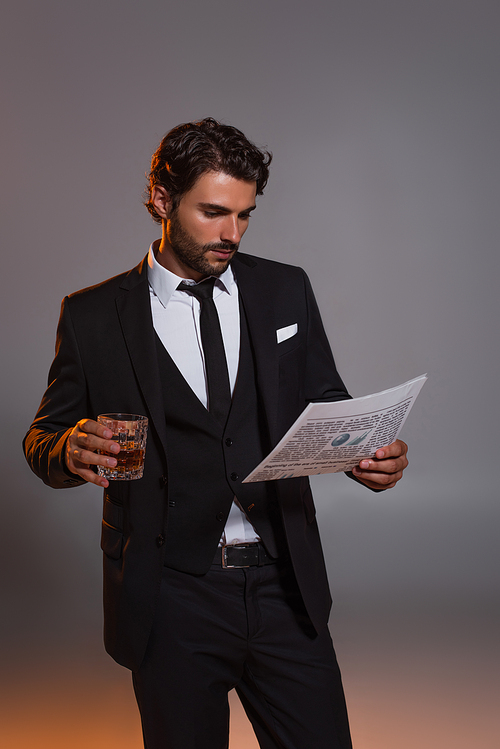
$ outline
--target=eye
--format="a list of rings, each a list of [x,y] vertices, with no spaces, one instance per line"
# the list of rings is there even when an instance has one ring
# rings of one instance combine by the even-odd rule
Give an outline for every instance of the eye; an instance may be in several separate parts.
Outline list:
[[[216,217],[219,215],[217,212],[211,211],[204,211],[204,215],[211,218]]]

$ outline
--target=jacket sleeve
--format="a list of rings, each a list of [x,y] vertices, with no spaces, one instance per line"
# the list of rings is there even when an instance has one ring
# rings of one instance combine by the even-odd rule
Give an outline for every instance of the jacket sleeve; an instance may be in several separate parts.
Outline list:
[[[308,308],[308,339],[306,377],[306,397],[309,402],[332,402],[351,398],[341,378],[337,371],[331,348],[324,329],[319,311],[310,282],[306,274],[304,273]],[[366,487],[350,470],[346,474],[349,478]],[[377,489],[369,489],[374,492],[382,491]]]
[[[64,457],[66,441],[71,430],[79,420],[87,416],[87,393],[86,382],[70,311],[68,297],[63,300],[57,332],[56,353],[49,372],[47,387],[35,418],[23,441],[23,446],[26,458],[33,472],[48,485],[54,488],[65,488],[85,483],[80,477],[69,472],[66,467]]]
[[[307,309],[307,345],[305,379],[305,397],[307,402],[332,402],[351,398],[337,370],[331,349],[309,279],[304,272],[304,279]]]

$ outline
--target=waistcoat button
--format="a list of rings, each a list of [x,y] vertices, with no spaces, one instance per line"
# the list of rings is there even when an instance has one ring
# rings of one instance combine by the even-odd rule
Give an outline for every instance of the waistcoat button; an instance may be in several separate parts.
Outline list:
[[[234,472],[230,474],[230,477],[232,481],[237,481],[239,477],[239,475],[235,472]]]
[[[163,488],[168,484],[168,478],[166,475],[162,475],[160,478],[160,487]]]
[[[223,512],[219,512],[216,516],[216,519],[220,522],[222,522],[224,518],[224,514]]]
[[[156,541],[157,546],[160,547],[164,545],[165,541],[165,539],[163,535],[161,534],[157,536]]]
[[[232,439],[228,438],[226,438],[225,441],[225,445],[228,447],[232,446],[233,442]]]

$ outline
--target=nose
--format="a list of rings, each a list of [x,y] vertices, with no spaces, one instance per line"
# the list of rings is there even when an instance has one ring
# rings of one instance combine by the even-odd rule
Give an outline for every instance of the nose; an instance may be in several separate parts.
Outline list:
[[[227,215],[222,225],[220,239],[223,242],[229,242],[235,244],[239,244],[244,231],[240,225],[239,216]]]

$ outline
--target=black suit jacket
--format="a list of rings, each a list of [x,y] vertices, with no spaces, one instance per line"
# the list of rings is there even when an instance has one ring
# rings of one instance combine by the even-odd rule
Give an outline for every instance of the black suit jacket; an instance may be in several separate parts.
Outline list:
[[[25,453],[34,472],[51,487],[62,488],[83,483],[78,477],[68,473],[64,463],[64,446],[70,429],[81,419],[112,411],[144,414],[150,417],[144,479],[128,482],[112,482],[104,494],[103,524],[105,636],[106,649],[118,662],[134,670],[139,666],[146,647],[160,586],[168,508],[168,461],[165,419],[152,320],[145,258],[137,268],[64,299],[58,328],[56,355],[49,374],[49,384],[35,419],[25,439]],[[265,410],[272,445],[276,444],[310,401],[331,401],[349,397],[338,374],[307,276],[300,268],[238,253],[232,262],[245,311],[256,361],[257,383]],[[291,560],[307,611],[317,630],[327,623],[331,601],[308,478],[280,480],[277,487]],[[276,331],[297,323],[297,334],[278,344]]]

